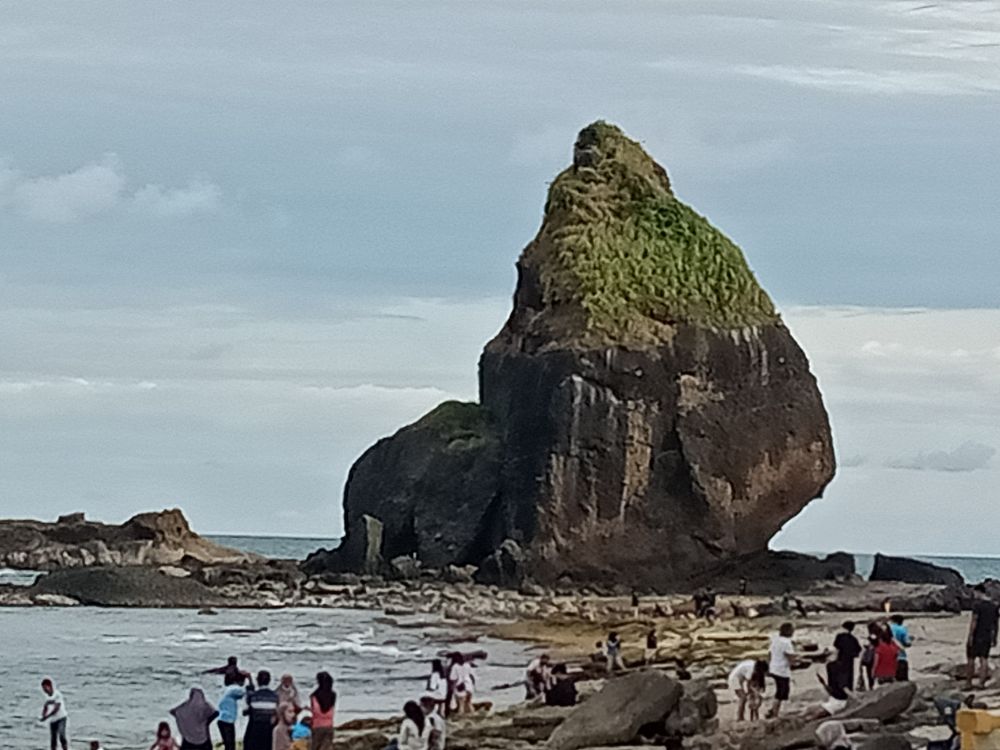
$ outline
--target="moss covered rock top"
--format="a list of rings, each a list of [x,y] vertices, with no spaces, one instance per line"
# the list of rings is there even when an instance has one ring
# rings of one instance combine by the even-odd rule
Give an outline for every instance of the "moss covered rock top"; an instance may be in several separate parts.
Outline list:
[[[408,429],[424,430],[432,432],[447,442],[461,440],[482,441],[496,438],[496,427],[488,410],[477,403],[456,401],[452,400],[441,403],[422,417]]]
[[[537,277],[543,307],[562,309],[583,320],[588,336],[620,340],[659,338],[672,324],[689,323],[729,329],[778,321],[773,302],[758,283],[739,248],[705,218],[674,196],[666,171],[617,127],[600,121],[582,130],[574,147],[574,164],[558,175],[550,187],[542,229],[523,255],[521,263]]]

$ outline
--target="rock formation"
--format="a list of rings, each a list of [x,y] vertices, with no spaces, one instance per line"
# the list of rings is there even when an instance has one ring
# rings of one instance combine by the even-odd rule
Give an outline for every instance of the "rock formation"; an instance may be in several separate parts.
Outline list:
[[[918,584],[937,584],[952,587],[961,587],[965,585],[964,577],[955,569],[908,558],[887,556],[880,553],[875,555],[873,568],[869,578],[872,581],[894,581]]]
[[[119,526],[89,521],[80,513],[61,517],[54,523],[26,520],[0,520],[0,567],[46,571],[67,568],[101,565],[123,566],[136,565],[172,565],[186,561],[198,564],[247,562],[259,558],[214,543],[194,533],[180,509],[138,514]]]
[[[506,543],[523,550],[525,571],[538,581],[611,581],[633,586],[669,586],[722,563],[764,551],[775,532],[822,491],[835,472],[828,418],[805,355],[791,336],[736,245],[675,195],[665,170],[616,127],[599,121],[580,131],[572,163],[550,186],[541,229],[520,256],[513,310],[502,330],[486,346],[480,361],[480,404],[446,404],[367,451],[352,468],[345,493],[346,538],[341,550],[311,559],[311,568],[361,569],[369,561],[411,554],[429,566],[478,563]],[[372,550],[371,518],[383,523],[379,549]]]

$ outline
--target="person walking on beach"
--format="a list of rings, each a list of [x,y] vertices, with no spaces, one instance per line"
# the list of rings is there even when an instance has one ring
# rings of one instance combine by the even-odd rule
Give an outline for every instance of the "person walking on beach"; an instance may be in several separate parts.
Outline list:
[[[849,691],[854,689],[855,681],[855,662],[861,654],[862,650],[860,643],[853,634],[856,624],[852,621],[843,622],[842,630],[834,639],[833,645],[836,655],[830,672],[831,680],[836,679],[837,685]]]
[[[891,629],[887,626],[883,626],[881,630],[878,643],[875,648],[874,661],[872,670],[875,683],[880,685],[895,682],[897,678],[899,655],[900,649],[893,637]]]
[[[448,680],[443,662],[439,659],[434,659],[431,663],[431,671],[426,684],[426,695],[433,697],[437,703],[439,713],[443,716],[447,713],[448,693],[449,693]]]
[[[156,738],[148,750],[178,750],[179,746],[173,737],[168,722],[160,722],[157,729]]]
[[[998,623],[1000,623],[1000,607],[986,596],[986,587],[980,583],[974,587],[975,601],[973,605],[966,650],[967,654],[967,689],[972,689],[978,660],[978,672],[981,687],[985,688],[990,676],[989,654],[991,649],[997,646],[998,638]]]
[[[246,695],[246,691],[243,686],[244,680],[243,676],[237,672],[225,673],[224,680],[225,685],[218,704],[218,718],[217,723],[224,750],[236,750],[236,724],[239,713],[239,705]]]
[[[605,646],[607,665],[607,671],[609,674],[619,670],[624,670],[624,666],[621,656],[621,642],[617,632],[613,631],[609,633]]]
[[[327,671],[321,671],[316,676],[316,688],[311,695],[310,700],[312,720],[310,743],[310,750],[333,750],[334,736],[334,719],[336,699],[336,693],[333,688],[333,678]]]
[[[206,700],[203,690],[199,687],[194,687],[190,690],[188,699],[183,703],[170,710],[170,714],[174,717],[181,739],[181,750],[213,750],[210,728],[212,722],[220,714],[213,705]]]
[[[45,678],[40,685],[46,697],[39,722],[48,723],[50,735],[50,750],[56,750],[59,745],[63,750],[68,750],[69,745],[67,735],[68,714],[62,693],[55,688],[53,681],[49,678]]]
[[[245,712],[249,718],[244,737],[244,750],[271,750],[275,717],[279,702],[277,692],[270,688],[271,675],[267,670],[261,670],[257,677],[257,688],[249,692],[246,697],[247,708]]]
[[[744,722],[749,707],[750,721],[759,719],[759,710],[765,685],[765,681],[769,666],[768,661],[747,659],[738,663],[730,673],[727,680],[728,686],[737,698],[737,721]]]
[[[449,675],[449,681],[455,701],[457,713],[466,714],[473,712],[472,704],[475,688],[475,676],[471,662],[467,661],[461,653],[454,653],[451,668]]]
[[[794,624],[787,622],[780,626],[778,634],[772,638],[770,647],[769,672],[775,683],[775,697],[767,716],[769,718],[776,718],[780,715],[781,705],[790,698],[792,668],[799,662],[792,640],[794,633]]]
[[[890,619],[889,628],[899,648],[899,653],[897,661],[897,672],[895,676],[896,681],[904,682],[909,680],[909,666],[908,657],[906,649],[912,645],[912,639],[908,630],[904,623],[904,617],[900,614],[893,614]]]

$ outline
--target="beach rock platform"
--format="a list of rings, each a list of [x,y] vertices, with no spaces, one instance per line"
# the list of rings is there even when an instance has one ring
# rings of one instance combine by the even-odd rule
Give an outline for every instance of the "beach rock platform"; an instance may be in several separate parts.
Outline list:
[[[260,561],[258,556],[223,547],[195,534],[180,509],[138,514],[121,525],[105,524],[88,520],[82,512],[61,517],[53,523],[31,520],[0,520],[0,567],[46,571],[87,566],[113,566],[242,563]]]
[[[521,254],[512,313],[500,332],[485,347],[479,362],[480,403],[447,403],[366,451],[351,469],[344,500],[346,537],[340,549],[313,556],[306,571],[380,572],[389,560],[409,556],[428,566],[479,565],[505,546],[524,556],[521,577],[540,583],[623,582],[636,587],[675,587],[721,565],[764,552],[775,533],[821,492],[834,475],[834,457],[827,413],[809,363],[735,244],[676,196],[665,170],[617,127],[599,121],[581,130],[573,150],[573,163],[551,183],[541,228]]]

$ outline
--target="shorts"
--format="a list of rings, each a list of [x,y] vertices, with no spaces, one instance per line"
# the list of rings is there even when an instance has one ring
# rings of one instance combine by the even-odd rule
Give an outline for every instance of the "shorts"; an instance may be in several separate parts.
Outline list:
[[[67,742],[67,718],[63,718],[50,722],[49,726],[50,730],[50,737],[53,743],[57,741]]]
[[[992,640],[974,640],[967,645],[967,658],[971,659],[975,658],[988,659],[992,646]]]
[[[790,695],[791,680],[790,677],[784,677],[771,674],[772,677],[775,683],[776,689],[774,699],[780,701],[785,701],[789,699]]]
[[[848,701],[834,698],[831,696],[821,704],[821,708],[830,716],[834,716],[844,710],[848,706]]]

